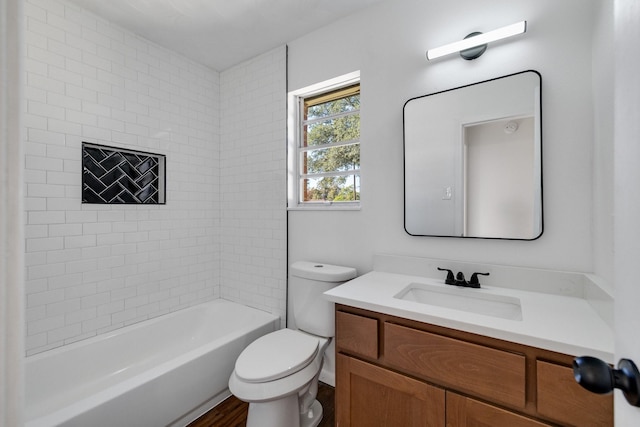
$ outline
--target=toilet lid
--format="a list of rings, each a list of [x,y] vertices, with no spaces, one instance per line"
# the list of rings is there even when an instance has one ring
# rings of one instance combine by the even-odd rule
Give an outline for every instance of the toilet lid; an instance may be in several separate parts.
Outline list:
[[[236,361],[235,370],[237,376],[244,381],[257,383],[271,381],[285,377],[299,371],[310,363],[317,354],[319,345],[318,339],[306,334],[290,329],[282,329],[272,333],[262,336],[249,345],[240,355]]]

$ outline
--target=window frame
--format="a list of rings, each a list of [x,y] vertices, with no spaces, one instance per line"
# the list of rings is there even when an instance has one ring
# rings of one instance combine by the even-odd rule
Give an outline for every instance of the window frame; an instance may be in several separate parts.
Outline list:
[[[303,201],[301,179],[302,175],[301,152],[310,151],[308,147],[303,147],[304,135],[303,117],[305,100],[356,85],[360,85],[360,71],[348,74],[294,91],[288,93],[288,173],[287,177],[288,185],[288,210],[359,210],[361,205],[362,192],[360,187],[359,199],[352,201],[328,202],[316,201]],[[361,182],[362,163],[356,172]],[[349,173],[340,173],[337,175],[349,175]],[[361,149],[361,142],[359,138],[358,143]],[[327,148],[334,146],[329,144]]]

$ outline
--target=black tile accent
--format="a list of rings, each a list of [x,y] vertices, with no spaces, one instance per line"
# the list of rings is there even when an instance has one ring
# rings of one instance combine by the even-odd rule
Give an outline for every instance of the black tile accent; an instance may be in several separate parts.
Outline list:
[[[155,154],[85,143],[83,143],[82,148],[83,171],[82,178],[82,203],[112,204],[165,204],[165,177],[166,159],[164,155]]]

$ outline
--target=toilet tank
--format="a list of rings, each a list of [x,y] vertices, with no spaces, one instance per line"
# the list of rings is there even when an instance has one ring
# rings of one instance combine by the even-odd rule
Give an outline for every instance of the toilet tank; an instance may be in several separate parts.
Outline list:
[[[297,328],[306,332],[323,337],[333,337],[335,333],[335,324],[334,303],[329,301],[323,296],[324,292],[356,277],[356,272],[355,268],[303,261],[299,261],[292,264],[290,268],[289,295]]]

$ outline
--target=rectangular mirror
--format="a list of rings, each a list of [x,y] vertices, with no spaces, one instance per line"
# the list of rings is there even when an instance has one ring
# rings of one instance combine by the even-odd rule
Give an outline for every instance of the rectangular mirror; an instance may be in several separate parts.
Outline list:
[[[543,233],[542,178],[541,77],[536,71],[527,71],[411,99],[404,104],[404,139],[405,229],[410,235],[530,240],[538,238]]]

